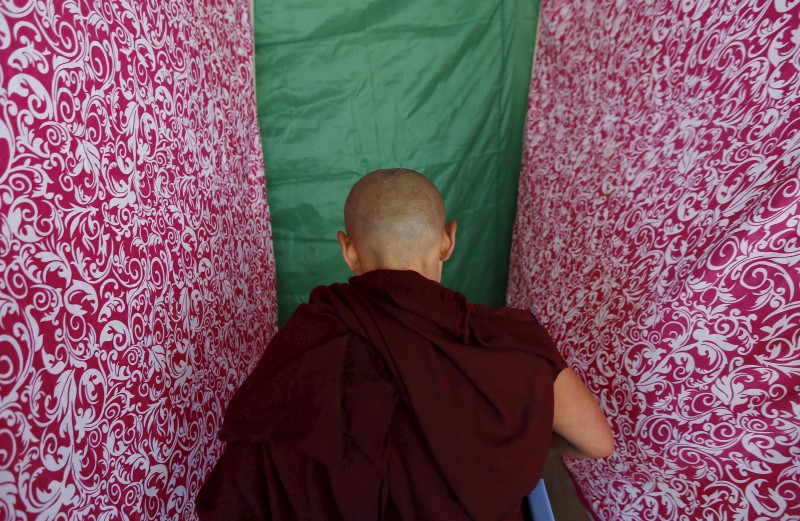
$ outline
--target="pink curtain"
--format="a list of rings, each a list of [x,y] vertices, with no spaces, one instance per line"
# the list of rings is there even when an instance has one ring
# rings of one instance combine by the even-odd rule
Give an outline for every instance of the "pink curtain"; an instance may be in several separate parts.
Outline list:
[[[601,520],[800,520],[800,147],[800,3],[745,1],[632,2],[543,0],[529,111],[508,297],[512,305],[530,307],[542,317],[573,367],[584,377],[610,417],[618,448],[604,460],[566,462],[590,510]]]
[[[227,401],[263,350],[276,325],[274,266],[253,87],[252,42],[247,0],[188,2],[182,0],[81,2],[68,0],[21,1],[0,4],[0,519],[36,520],[73,519],[192,519],[193,499],[222,446],[214,439]]]

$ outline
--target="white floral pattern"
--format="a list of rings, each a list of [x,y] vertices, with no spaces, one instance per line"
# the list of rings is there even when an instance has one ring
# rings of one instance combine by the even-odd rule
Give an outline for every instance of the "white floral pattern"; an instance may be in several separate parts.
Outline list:
[[[800,109],[800,2],[782,0],[635,2],[543,0],[535,71],[531,85],[527,132],[509,286],[509,303],[537,310],[572,365],[585,378],[610,417],[618,447],[611,457],[596,461],[569,460],[567,464],[594,515],[601,520],[800,520]]]
[[[0,520],[193,519],[193,498],[222,448],[215,438],[227,400],[258,358],[276,327],[274,266],[253,87],[252,42],[247,1],[119,0],[23,0],[0,3]]]

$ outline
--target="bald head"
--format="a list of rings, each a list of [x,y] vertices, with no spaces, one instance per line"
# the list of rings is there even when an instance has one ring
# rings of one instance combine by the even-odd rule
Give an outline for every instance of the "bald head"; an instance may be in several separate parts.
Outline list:
[[[414,265],[418,260],[436,255],[438,263],[445,224],[445,213],[441,195],[435,186],[424,175],[411,170],[395,168],[373,171],[361,178],[353,187],[345,203],[345,228],[350,241],[354,242],[363,260],[368,260],[381,267],[397,268]]]

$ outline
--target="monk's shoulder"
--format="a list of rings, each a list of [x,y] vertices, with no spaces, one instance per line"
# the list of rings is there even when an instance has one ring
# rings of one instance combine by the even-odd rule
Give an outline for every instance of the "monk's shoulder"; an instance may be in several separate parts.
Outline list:
[[[525,351],[540,357],[549,363],[555,376],[568,365],[558,350],[555,342],[547,330],[533,313],[528,310],[504,306],[497,307],[478,304],[470,304],[467,308],[468,316],[472,336],[483,338],[492,338],[492,344],[499,347]]]

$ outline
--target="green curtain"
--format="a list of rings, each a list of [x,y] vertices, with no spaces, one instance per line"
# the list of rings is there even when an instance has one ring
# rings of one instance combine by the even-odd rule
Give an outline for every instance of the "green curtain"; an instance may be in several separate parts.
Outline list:
[[[282,325],[314,286],[346,280],[350,275],[341,257],[335,235],[343,226],[343,203],[352,185],[362,175],[376,168],[403,167],[421,171],[443,192],[448,220],[457,219],[459,227],[455,254],[445,266],[443,283],[480,303],[499,305],[504,302],[512,227],[514,219],[523,130],[539,2],[530,0],[389,1],[381,0],[304,0],[293,2],[254,1],[255,52],[258,109],[266,164],[266,178],[276,256],[279,320]]]

